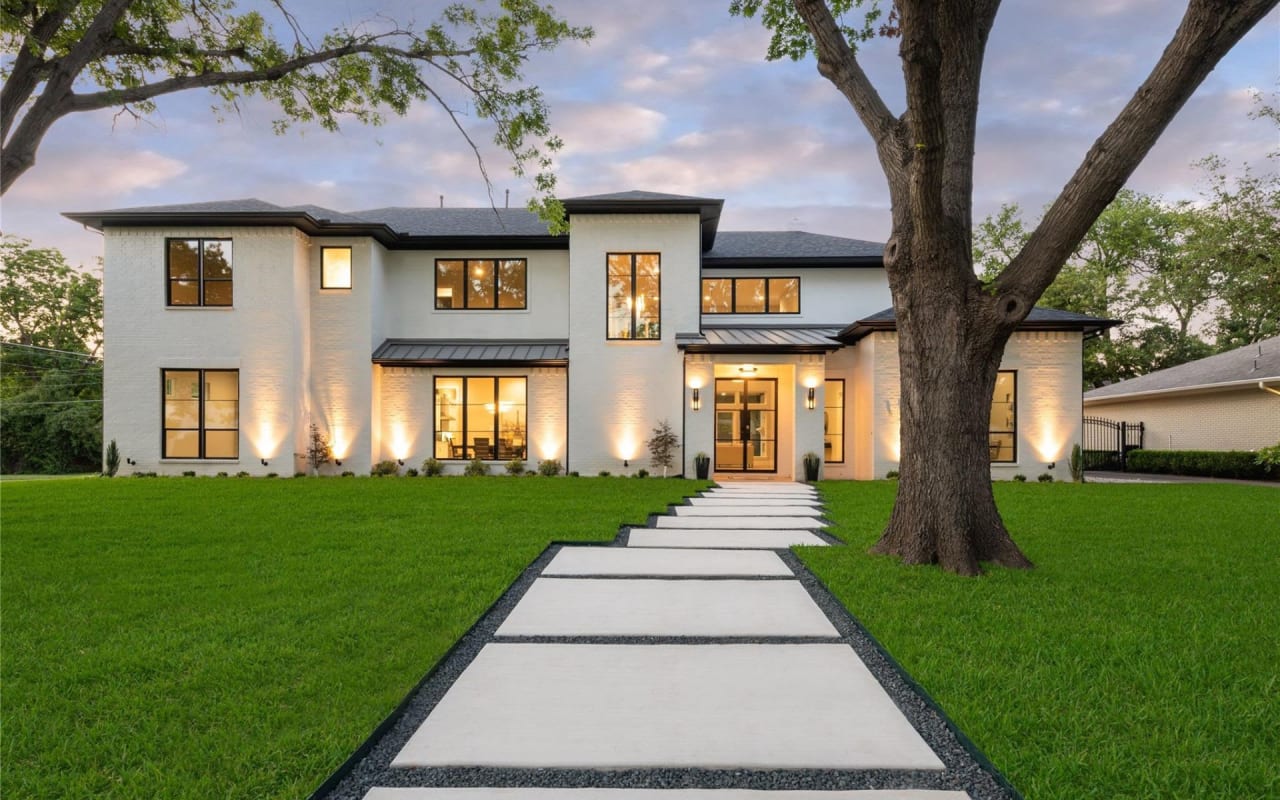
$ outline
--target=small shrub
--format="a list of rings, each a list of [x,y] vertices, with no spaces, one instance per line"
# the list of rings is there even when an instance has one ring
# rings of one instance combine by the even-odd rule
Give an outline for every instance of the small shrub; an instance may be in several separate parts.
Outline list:
[[[152,478],[159,477],[157,473],[153,471],[149,472],[139,471],[135,471],[132,473],[132,477],[139,478]]]
[[[113,438],[109,443],[105,453],[105,475],[108,477],[113,477],[117,474],[120,463],[120,453],[116,442]]]
[[[371,469],[371,475],[377,477],[398,475],[399,469],[399,464],[394,460],[383,460],[374,465]]]
[[[889,480],[897,479],[899,476],[899,472],[895,470],[891,470],[886,473],[885,478]]]
[[[422,465],[422,474],[426,477],[434,477],[442,475],[444,471],[444,463],[433,457],[425,460]]]
[[[645,443],[649,450],[651,463],[657,467],[662,467],[664,478],[674,461],[676,449],[679,447],[680,441],[678,437],[672,429],[668,421],[663,419],[652,429],[652,437]]]
[[[1175,451],[1133,450],[1127,454],[1126,471],[1162,474],[1170,474],[1246,480],[1280,480],[1280,469],[1265,463],[1259,463],[1259,453],[1248,451]]]
[[[410,467],[411,468],[406,469],[405,474],[406,477],[416,477],[420,474],[418,469]]]
[[[1072,449],[1069,463],[1072,481],[1080,483],[1084,482],[1084,464],[1082,452],[1080,445],[1076,444]]]
[[[568,476],[571,477],[575,478],[580,477],[580,473],[577,471],[572,471],[568,473]]]
[[[1280,472],[1280,443],[1273,446],[1259,449],[1256,455],[1255,463],[1268,468],[1274,474]]]
[[[216,477],[221,478],[225,478],[229,477],[228,473],[224,471],[219,471],[221,472],[216,473]]]
[[[197,473],[193,470],[189,470],[182,473],[183,477],[195,477]]]
[[[607,470],[603,470],[598,473],[598,477],[611,477],[611,472]]]
[[[465,466],[464,472],[464,476],[477,477],[489,475],[490,471],[489,465],[479,458],[475,458]]]
[[[341,477],[354,477],[354,472],[350,471],[344,471],[341,473]]]
[[[540,462],[537,470],[538,474],[549,477],[558,475],[562,468],[560,462],[555,459],[548,459]]]
[[[633,476],[636,478],[648,478],[649,474],[648,470],[642,468]]]
[[[1015,474],[1012,479],[1015,482],[1025,483],[1027,480],[1027,476],[1022,474]]]
[[[237,472],[235,477],[240,478],[246,478],[251,477],[250,473],[244,470]]]
[[[275,472],[270,472],[264,477],[271,478],[278,478],[279,474]]]
[[[518,458],[514,458],[506,463],[505,467],[507,474],[517,476],[523,474],[525,466],[524,461]]]
[[[298,471],[294,473],[293,477],[296,478],[301,478],[306,477],[306,472],[302,471]]]
[[[1041,474],[1037,477],[1038,482],[1045,483],[1050,483],[1054,482],[1054,478],[1051,474],[1046,472]]]

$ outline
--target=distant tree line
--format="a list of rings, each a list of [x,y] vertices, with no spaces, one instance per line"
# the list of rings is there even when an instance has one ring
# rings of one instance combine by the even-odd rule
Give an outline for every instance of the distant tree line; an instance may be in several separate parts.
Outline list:
[[[100,470],[102,446],[102,282],[97,276],[71,267],[57,249],[33,248],[28,240],[6,235],[0,239],[0,362],[0,471],[7,473],[43,473],[92,472]]]
[[[1134,377],[1280,335],[1280,176],[1275,171],[1259,174],[1247,166],[1231,177],[1226,161],[1212,155],[1198,163],[1206,177],[1199,200],[1167,203],[1160,198],[1124,189],[1104,211],[1039,302],[1043,306],[1125,321],[1124,325],[1086,343],[1084,350],[1084,383],[1086,389]],[[991,281],[1021,249],[1034,226],[1025,223],[1018,205],[1006,205],[977,226],[974,233],[974,262],[984,281]],[[1276,108],[1264,105],[1253,116],[1276,120]]]

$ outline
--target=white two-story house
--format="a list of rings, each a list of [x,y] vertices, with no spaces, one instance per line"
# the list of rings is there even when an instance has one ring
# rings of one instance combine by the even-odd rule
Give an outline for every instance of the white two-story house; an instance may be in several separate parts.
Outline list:
[[[898,453],[898,356],[881,244],[809,233],[718,231],[723,200],[634,191],[565,200],[571,233],[551,236],[543,222],[524,210],[480,208],[385,208],[350,213],[248,200],[66,214],[104,233],[105,352],[104,441],[115,440],[134,471],[288,473],[302,469],[311,424],[327,435],[337,460],[324,471],[365,473],[378,461],[393,459],[412,467],[437,457],[454,473],[475,457],[491,462],[559,460],[567,472],[625,474],[652,467],[646,445],[656,424],[667,420],[682,441],[679,471],[694,475],[697,454],[709,455],[714,475],[800,480],[806,455],[818,454],[826,478],[874,479],[896,469]],[[989,438],[993,477],[1067,473],[1066,457],[1081,433],[1081,341],[1110,323],[1081,315],[1037,309],[1008,344],[993,398]]]

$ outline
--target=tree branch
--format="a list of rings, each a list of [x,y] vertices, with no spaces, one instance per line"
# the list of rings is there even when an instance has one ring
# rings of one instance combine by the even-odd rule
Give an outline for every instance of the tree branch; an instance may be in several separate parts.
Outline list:
[[[997,294],[1007,294],[1026,300],[1037,297],[1052,283],[1067,258],[1150,149],[1171,120],[1220,59],[1254,25],[1275,7],[1278,0],[1192,0],[1171,42],[1141,87],[1093,146],[1018,255],[993,283]],[[1024,316],[1032,303],[1023,302]]]
[[[0,93],[0,142],[5,140],[20,110],[30,98],[39,82],[47,73],[44,54],[48,44],[66,19],[79,3],[79,0],[61,0],[34,22],[30,33],[23,41],[17,52],[8,77]]]
[[[865,73],[832,15],[830,9],[824,0],[793,0],[794,7],[804,21],[814,39],[819,73],[828,79],[848,100],[875,143],[880,163],[888,181],[891,197],[896,205],[899,198],[906,198],[906,163],[909,158],[909,151],[906,146],[905,125],[891,113]]]

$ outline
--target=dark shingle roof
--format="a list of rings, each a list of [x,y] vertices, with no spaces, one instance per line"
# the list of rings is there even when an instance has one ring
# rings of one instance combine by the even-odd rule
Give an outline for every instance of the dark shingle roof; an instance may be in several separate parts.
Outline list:
[[[715,202],[723,202],[717,199],[666,193],[638,190],[627,191],[565,198],[562,202],[569,203],[609,201],[607,202],[655,202],[686,201],[698,203]]]
[[[1143,394],[1184,391],[1219,386],[1247,384],[1255,382],[1280,380],[1280,335],[1236,349],[1092,390],[1083,395],[1086,403]]]
[[[746,265],[757,260],[813,261],[818,263],[847,262],[860,262],[868,266],[881,266],[884,244],[855,239],[795,231],[726,231],[718,234],[713,248],[704,254],[704,266],[715,267]]]
[[[352,212],[355,216],[367,221],[384,224],[399,233],[416,236],[548,236],[548,226],[535,214],[525,209],[389,207]]]
[[[1018,329],[1023,330],[1077,330],[1087,333],[1095,333],[1117,325],[1119,321],[1109,320],[1073,312],[1037,306],[1033,308]],[[878,331],[890,331],[896,329],[896,317],[893,309],[889,308],[863,318],[841,330],[836,336],[842,342],[853,343],[871,333]]]
[[[568,363],[568,340],[452,340],[430,339],[387,339],[373,352],[372,363],[388,365],[482,364],[486,366],[515,365],[563,365]]]
[[[842,345],[833,338],[838,331],[838,327],[818,326],[704,326],[701,334],[676,334],[677,346],[692,352],[773,353],[822,352],[840,349]]]

